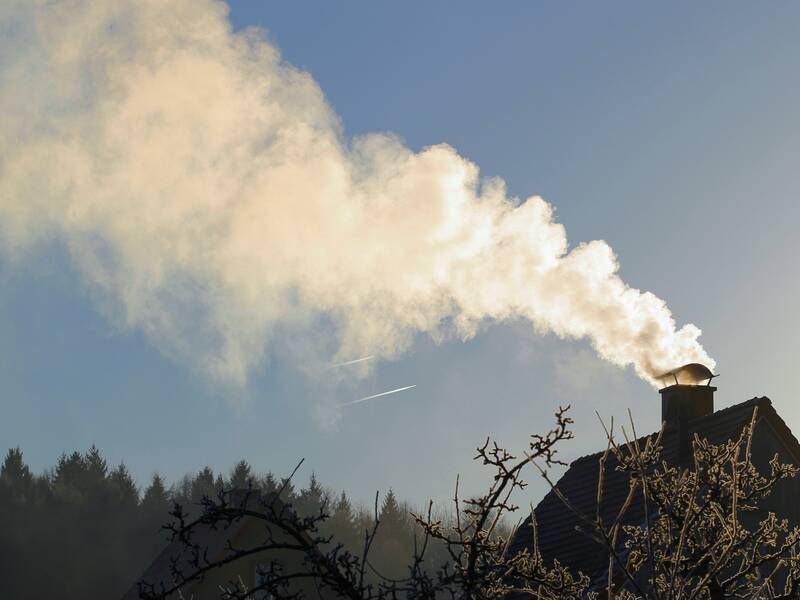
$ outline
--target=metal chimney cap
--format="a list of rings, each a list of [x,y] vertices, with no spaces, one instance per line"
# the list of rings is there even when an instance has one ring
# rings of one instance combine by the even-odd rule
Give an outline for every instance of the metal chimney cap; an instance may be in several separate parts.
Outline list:
[[[689,363],[658,376],[666,386],[673,385],[673,379],[675,385],[696,385],[706,380],[709,387],[713,378],[718,376],[713,373],[708,367],[699,363]]]

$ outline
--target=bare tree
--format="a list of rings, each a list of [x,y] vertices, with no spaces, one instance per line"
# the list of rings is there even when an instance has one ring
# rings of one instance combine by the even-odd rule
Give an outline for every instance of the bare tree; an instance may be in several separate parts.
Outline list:
[[[605,597],[629,599],[797,598],[800,579],[797,556],[800,531],[768,511],[761,521],[754,518],[781,481],[797,476],[797,466],[781,463],[777,455],[769,462],[769,474],[760,473],[752,462],[752,445],[756,414],[754,410],[751,421],[737,438],[715,446],[695,435],[692,444],[692,463],[687,467],[670,464],[662,457],[662,432],[637,440],[632,420],[630,439],[623,428],[624,443],[618,444],[608,429],[608,447],[599,460],[600,475],[597,486],[596,515],[581,514],[552,482],[544,469],[539,470],[567,510],[572,511],[587,536],[605,548],[609,555],[605,587]],[[601,509],[604,491],[604,472],[610,465],[627,476],[628,493],[612,521],[604,522]],[[639,501],[643,518],[636,524],[625,523],[635,499]]]
[[[461,500],[456,482],[453,522],[446,524],[432,515],[432,502],[424,514],[414,514],[419,533],[406,576],[394,580],[379,573],[370,562],[370,551],[380,526],[376,495],[374,527],[365,532],[360,553],[352,553],[320,531],[328,516],[324,506],[317,514],[302,516],[279,499],[280,493],[264,497],[253,491],[222,490],[215,499],[204,498],[201,517],[189,521],[180,505],[175,507],[169,529],[184,551],[171,563],[172,586],[157,586],[140,582],[140,597],[151,600],[166,598],[215,569],[257,554],[270,553],[276,557],[264,565],[259,584],[248,590],[241,581],[231,581],[222,597],[244,600],[259,590],[279,600],[300,599],[309,588],[321,598],[348,598],[353,600],[434,599],[484,600],[502,598],[512,593],[543,600],[562,600],[604,596],[624,600],[641,599],[798,598],[800,571],[797,560],[800,532],[770,512],[759,521],[743,517],[755,513],[780,482],[797,475],[797,467],[772,459],[769,474],[760,473],[752,463],[752,438],[755,416],[738,438],[716,446],[696,437],[693,442],[693,462],[687,466],[669,464],[662,455],[662,432],[638,440],[634,431],[620,444],[614,438],[613,426],[606,431],[609,444],[600,458],[596,514],[587,515],[577,510],[549,477],[548,468],[561,464],[557,457],[558,444],[573,437],[566,408],[558,410],[554,428],[544,435],[532,435],[527,452],[520,458],[487,439],[474,457],[494,472],[486,494]],[[533,465],[563,503],[563,510],[573,512],[583,532],[609,554],[608,569],[602,591],[589,590],[590,580],[586,574],[571,573],[556,560],[547,565],[537,547],[535,514],[531,511],[534,545],[511,553],[508,539],[499,533],[499,524],[518,509],[511,497],[527,486],[522,473]],[[229,542],[221,556],[211,557],[196,533],[203,528],[220,528],[247,517],[264,525],[259,541],[239,548]],[[625,475],[629,493],[609,523],[599,508],[604,502],[605,473],[610,467]],[[432,544],[444,544],[449,560],[441,565],[430,565],[425,556]],[[629,511],[634,504],[643,508],[643,519],[631,525]]]

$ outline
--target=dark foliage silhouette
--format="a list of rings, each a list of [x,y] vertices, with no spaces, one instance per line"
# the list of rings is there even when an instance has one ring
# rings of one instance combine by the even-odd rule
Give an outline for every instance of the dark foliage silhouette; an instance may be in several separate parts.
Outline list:
[[[273,551],[300,558],[292,564],[277,558],[264,565],[257,585],[248,589],[242,580],[231,580],[222,597],[244,600],[259,592],[280,600],[308,597],[310,589],[319,597],[359,600],[456,598],[466,600],[489,600],[508,596],[558,600],[589,598],[650,599],[797,598],[800,582],[798,551],[800,531],[759,508],[782,481],[797,476],[797,468],[772,459],[767,473],[759,472],[751,460],[754,419],[737,438],[716,447],[696,436],[692,443],[693,459],[686,468],[668,464],[662,457],[661,434],[617,442],[610,428],[607,449],[599,459],[598,508],[603,502],[605,469],[614,468],[628,479],[628,495],[610,523],[601,514],[579,514],[551,481],[547,468],[558,463],[557,444],[572,437],[565,408],[556,413],[556,426],[545,435],[534,435],[524,457],[517,457],[488,439],[478,450],[476,458],[494,472],[486,494],[461,500],[457,489],[453,500],[455,520],[448,524],[428,513],[414,515],[418,535],[414,538],[413,557],[401,574],[389,573],[379,559],[381,527],[391,530],[401,522],[393,494],[389,493],[380,507],[376,497],[373,526],[363,532],[361,548],[353,552],[325,533],[325,525],[334,520],[337,509],[322,501],[317,513],[302,515],[279,499],[280,491],[264,497],[250,489],[243,497],[228,489],[204,499],[202,513],[192,519],[176,504],[169,530],[182,545],[185,560],[172,562],[172,585],[160,587],[141,582],[141,597],[151,600],[164,598],[222,566],[235,564],[254,554]],[[532,547],[510,554],[507,536],[497,531],[505,516],[518,510],[511,497],[526,486],[522,472],[532,464],[551,485],[566,511],[576,511],[587,539],[609,553],[608,572],[601,586],[591,589],[588,575],[569,572],[556,561],[546,565],[536,545],[535,523]],[[199,528],[222,527],[244,518],[257,520],[264,534],[247,546],[229,545],[221,558],[210,559],[193,535]],[[645,519],[638,525],[625,524],[626,513],[637,496],[643,500]],[[444,549],[444,561],[431,562],[428,552],[433,548]]]
[[[52,469],[41,475],[34,475],[25,462],[22,449],[9,449],[0,468],[0,589],[2,597],[18,599],[63,598],[84,600],[118,598],[131,587],[169,541],[163,526],[175,502],[179,503],[192,517],[201,514],[203,495],[215,495],[224,488],[251,488],[266,496],[281,490],[282,501],[298,506],[298,510],[317,513],[330,496],[337,499],[326,505],[335,513],[325,530],[350,548],[357,548],[362,528],[372,526],[371,513],[351,503],[345,492],[334,493],[322,487],[316,477],[297,493],[292,484],[270,473],[258,475],[246,461],[239,461],[225,477],[208,467],[186,476],[171,486],[157,473],[140,492],[124,464],[110,468],[100,451],[94,446],[84,453],[74,452],[60,456]],[[406,527],[396,534],[409,539],[412,535],[410,520],[406,517]],[[387,557],[386,561],[405,564],[410,554],[403,556]],[[409,509],[401,504],[401,511],[406,515]]]
[[[188,583],[198,581],[223,565],[232,565],[254,553],[272,549],[274,559],[264,563],[256,589],[232,578],[222,595],[234,599],[257,598],[260,591],[278,599],[306,597],[373,599],[489,599],[513,595],[554,600],[593,597],[632,599],[796,598],[800,589],[799,533],[764,507],[781,482],[796,476],[798,469],[774,459],[759,472],[751,460],[753,422],[735,439],[716,447],[697,437],[693,440],[691,460],[684,466],[669,465],[662,456],[660,434],[637,438],[634,432],[619,443],[610,427],[607,448],[598,461],[597,505],[604,503],[604,472],[622,473],[628,483],[627,496],[617,515],[579,514],[548,476],[560,443],[572,437],[569,416],[561,410],[550,433],[532,436],[527,453],[518,457],[487,439],[475,455],[492,473],[487,492],[475,498],[461,498],[456,484],[452,513],[436,515],[431,504],[424,510],[413,510],[390,491],[368,510],[353,505],[345,492],[334,493],[323,487],[313,473],[307,485],[296,490],[292,477],[259,476],[245,460],[235,464],[226,478],[207,467],[169,486],[156,474],[141,494],[124,465],[110,467],[97,448],[61,455],[53,469],[37,476],[30,471],[19,448],[9,449],[0,469],[0,579],[6,598],[111,598],[121,596],[171,538],[178,541],[186,560],[175,563],[170,586],[140,582],[142,598],[165,598]],[[509,551],[509,517],[519,510],[512,497],[527,486],[522,474],[532,468],[550,484],[566,510],[575,512],[588,542],[608,551],[608,575],[599,583],[583,573],[570,573],[557,562],[545,563],[535,543],[512,555]],[[244,518],[257,520],[262,536],[249,546],[230,546],[221,558],[210,559],[191,533],[204,526],[222,528]],[[646,518],[634,526],[624,519],[635,499],[644,503]],[[168,511],[173,517],[166,530],[160,530]]]

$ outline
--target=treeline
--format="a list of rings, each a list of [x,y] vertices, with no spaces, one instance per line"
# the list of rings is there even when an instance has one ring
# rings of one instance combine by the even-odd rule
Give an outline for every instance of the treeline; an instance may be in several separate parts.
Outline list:
[[[258,476],[246,461],[240,461],[225,476],[207,467],[169,486],[157,473],[144,489],[140,491],[124,464],[112,468],[94,446],[84,453],[63,454],[52,468],[40,475],[32,474],[19,448],[9,449],[0,469],[0,586],[3,598],[28,599],[59,598],[84,600],[118,598],[133,584],[166,544],[167,538],[161,526],[169,520],[168,513],[175,501],[195,512],[204,496],[214,496],[220,488],[253,486],[266,494],[282,490],[282,498],[302,513],[317,513],[321,508],[330,515],[324,530],[355,553],[360,552],[365,530],[374,526],[374,509],[354,505],[344,491],[336,493],[322,486],[313,473],[305,487],[300,488],[269,473]],[[414,528],[408,503],[400,502],[390,490],[383,498],[379,508],[379,533],[370,552],[370,563],[375,570],[388,577],[402,576],[414,551]],[[444,548],[435,547],[429,550],[429,561],[433,569],[446,560]]]

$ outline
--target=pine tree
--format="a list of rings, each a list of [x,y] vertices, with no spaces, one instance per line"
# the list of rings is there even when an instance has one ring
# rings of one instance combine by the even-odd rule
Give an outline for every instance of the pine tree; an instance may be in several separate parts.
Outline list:
[[[245,489],[253,485],[253,473],[250,464],[244,460],[240,460],[233,468],[230,475],[230,486],[235,489]]]
[[[60,456],[55,468],[53,476],[53,494],[62,501],[77,506],[83,506],[85,498],[86,463],[82,454],[76,451],[69,455],[65,453]]]
[[[136,485],[126,466],[121,462],[110,474],[108,478],[109,483],[120,504],[126,507],[133,507],[138,506],[139,500],[139,493]]]
[[[405,566],[408,565],[413,553],[413,534],[407,523],[405,511],[400,506],[392,489],[390,489],[384,499],[379,516],[380,523],[376,540],[376,553],[375,560],[379,570],[383,575],[393,578],[402,577],[405,573]]]
[[[98,448],[93,444],[85,454],[84,458],[87,478],[93,485],[101,486],[105,481],[108,473],[108,466],[106,461],[102,456]]]
[[[84,497],[85,511],[94,515],[95,525],[99,526],[97,517],[113,514],[117,501],[114,486],[110,484],[108,473],[108,464],[97,447],[93,444],[83,457],[84,467],[84,474],[80,483],[79,487]]]
[[[316,514],[327,504],[327,500],[325,492],[315,475],[312,471],[308,487],[301,490],[295,503],[298,512],[308,515]]]
[[[123,462],[110,471],[107,478],[107,489],[112,502],[112,508],[104,515],[89,514],[90,520],[104,526],[101,531],[94,533],[93,537],[104,540],[102,544],[96,544],[89,548],[89,558],[94,560],[96,564],[103,564],[104,568],[95,574],[95,585],[100,589],[114,589],[117,583],[127,572],[126,561],[132,561],[140,544],[134,542],[141,528],[139,521],[139,491],[129,471]]]
[[[61,485],[64,486],[79,487],[85,476],[86,472],[86,463],[84,457],[76,451],[69,455],[62,453],[56,465],[54,473],[54,484],[57,486]]]
[[[145,490],[140,506],[140,532],[139,536],[142,555],[147,560],[151,560],[163,546],[169,536],[160,527],[167,521],[170,508],[170,495],[165,486],[162,477],[156,472],[152,478],[150,485]]]
[[[191,487],[191,501],[196,504],[201,502],[204,497],[213,498],[216,496],[215,483],[215,479],[213,471],[210,466],[205,466],[197,475],[192,482]]]
[[[367,531],[371,531],[374,525],[374,520],[372,511],[369,510],[362,506],[358,508],[355,519],[356,528],[361,539]]]
[[[192,503],[192,490],[195,478],[190,474],[185,474],[180,480],[172,485],[170,489],[170,497],[174,502],[186,508]]]
[[[390,488],[384,499],[379,516],[380,522],[380,527],[386,531],[399,532],[405,529],[406,521],[406,515],[402,510],[392,489]]]
[[[264,477],[260,479],[258,483],[262,493],[264,497],[277,492],[280,486],[272,472],[268,472]]]
[[[156,516],[160,519],[165,519],[170,507],[170,499],[162,478],[157,472],[153,476],[150,484],[146,489],[141,502],[141,508],[144,514],[148,516],[152,515]]]
[[[280,497],[286,504],[296,504],[297,497],[294,486],[289,478],[281,478],[275,491],[280,493]]]
[[[3,598],[23,597],[25,578],[31,576],[35,571],[32,566],[36,559],[34,546],[29,542],[32,530],[38,523],[36,512],[41,498],[37,492],[37,482],[24,461],[22,450],[18,447],[8,450],[0,471],[0,557],[0,586],[4,590]]]
[[[33,477],[28,466],[24,463],[23,454],[20,448],[16,447],[8,450],[6,457],[0,470],[0,480],[4,481],[11,489],[16,494],[20,494],[24,495],[28,493],[33,483]]]
[[[361,550],[360,545],[362,541],[361,536],[362,534],[358,527],[356,520],[357,518],[352,505],[345,492],[343,491],[333,507],[333,512],[326,528],[330,534],[334,536],[333,543],[342,543],[346,548],[352,552],[357,553]]]

